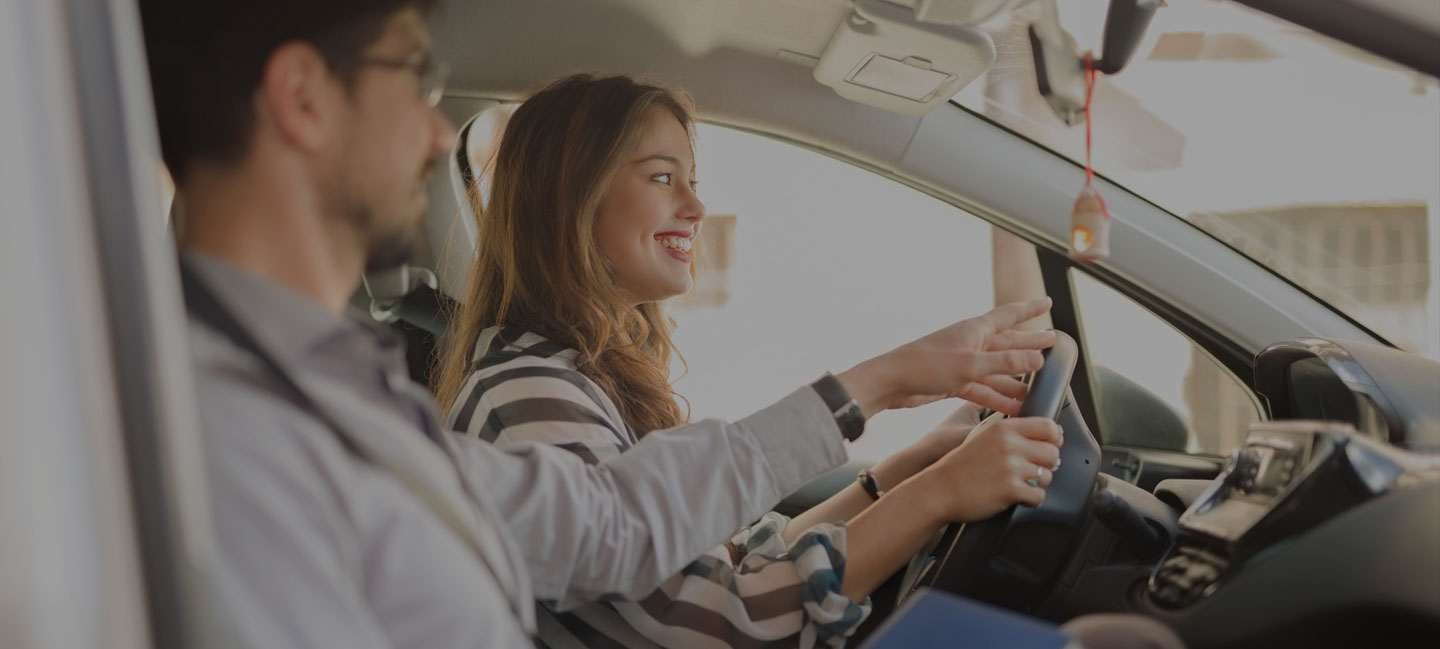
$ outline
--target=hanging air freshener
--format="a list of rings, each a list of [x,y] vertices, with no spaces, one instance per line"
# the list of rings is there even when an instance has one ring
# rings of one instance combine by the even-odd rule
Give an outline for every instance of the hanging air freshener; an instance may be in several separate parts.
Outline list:
[[[1072,209],[1069,253],[1072,258],[1085,263],[1109,257],[1109,235],[1110,217],[1104,202],[1093,184],[1093,168],[1091,162],[1091,106],[1096,73],[1089,52],[1084,56],[1085,64],[1086,93],[1085,114],[1086,136],[1085,184]]]
[[[1102,199],[1092,186],[1088,186],[1083,189],[1072,210],[1071,221],[1070,255],[1079,261],[1088,262],[1107,257],[1109,253],[1108,243],[1109,221]]]

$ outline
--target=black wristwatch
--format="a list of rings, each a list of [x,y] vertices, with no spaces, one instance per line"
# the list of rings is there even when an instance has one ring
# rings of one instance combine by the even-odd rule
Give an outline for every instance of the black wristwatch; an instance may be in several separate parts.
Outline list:
[[[845,440],[854,441],[864,432],[865,419],[857,402],[851,397],[838,380],[828,372],[811,384],[831,412]]]

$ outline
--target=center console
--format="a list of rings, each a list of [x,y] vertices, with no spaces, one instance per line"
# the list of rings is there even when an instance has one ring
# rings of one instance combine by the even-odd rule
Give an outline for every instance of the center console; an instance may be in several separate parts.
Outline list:
[[[1258,423],[1251,427],[1244,445],[1232,454],[1223,472],[1180,518],[1178,539],[1148,580],[1148,597],[1159,606],[1172,609],[1187,607],[1223,587],[1227,578],[1247,562],[1261,560],[1266,550],[1310,529],[1349,508],[1386,493],[1440,476],[1440,467],[1435,458],[1408,453],[1361,434],[1348,424],[1318,421],[1275,421]]]

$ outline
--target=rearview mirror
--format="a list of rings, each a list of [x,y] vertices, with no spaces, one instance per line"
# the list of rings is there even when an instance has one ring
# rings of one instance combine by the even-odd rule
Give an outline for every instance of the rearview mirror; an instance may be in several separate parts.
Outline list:
[[[1126,65],[1143,38],[1146,30],[1162,0],[1110,0],[1104,27],[1102,46],[1102,55],[1095,63],[1095,69],[1107,75],[1115,75]]]
[[[1028,27],[1039,90],[1057,116],[1068,125],[1077,124],[1084,115],[1085,102],[1084,54],[1079,52],[1074,38],[1063,29],[1053,0],[1040,0],[1040,19]],[[1126,65],[1143,39],[1145,31],[1163,0],[1111,0],[1107,12],[1102,39],[1102,51],[1093,62],[1094,69],[1107,75],[1115,75]]]

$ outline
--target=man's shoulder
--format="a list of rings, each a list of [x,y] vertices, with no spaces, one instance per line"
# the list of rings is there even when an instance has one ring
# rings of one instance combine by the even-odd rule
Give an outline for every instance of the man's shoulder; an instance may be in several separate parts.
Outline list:
[[[190,329],[194,368],[194,389],[208,455],[223,454],[219,461],[240,461],[245,457],[287,458],[292,462],[329,455],[339,458],[346,452],[321,420],[295,402],[293,397],[259,360],[219,333],[192,319]]]

